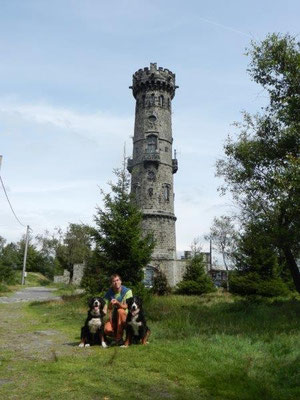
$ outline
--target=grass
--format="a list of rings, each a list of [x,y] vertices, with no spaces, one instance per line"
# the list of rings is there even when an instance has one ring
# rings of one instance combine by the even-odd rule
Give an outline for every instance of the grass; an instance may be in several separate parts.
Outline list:
[[[106,349],[98,347],[81,349],[77,347],[80,329],[86,316],[86,303],[83,296],[69,295],[60,301],[19,305],[23,318],[20,331],[24,338],[25,332],[34,340],[36,331],[48,330],[60,333],[44,351],[45,360],[38,356],[31,360],[29,355],[19,355],[10,345],[0,357],[0,398],[13,399],[99,399],[176,399],[281,400],[300,399],[300,299],[284,299],[249,301],[219,293],[197,297],[172,296],[164,297],[154,297],[146,307],[148,322],[152,332],[149,346],[132,346],[126,349],[113,347]]]
[[[22,271],[16,271],[16,276],[15,283],[14,285],[0,284],[0,296],[4,296],[11,292],[18,290],[24,287],[45,286],[51,285],[51,281],[45,277],[45,276],[40,273],[36,272],[28,272],[25,281],[25,285],[23,286],[21,284]]]
[[[7,296],[12,295],[15,291],[20,290],[24,288],[31,287],[38,287],[45,286],[58,289],[57,295],[71,295],[75,292],[77,288],[72,285],[68,285],[60,283],[54,283],[42,274],[38,272],[28,272],[25,281],[25,285],[21,285],[21,281],[22,271],[16,271],[16,283],[12,285],[2,284],[0,282],[0,296]]]

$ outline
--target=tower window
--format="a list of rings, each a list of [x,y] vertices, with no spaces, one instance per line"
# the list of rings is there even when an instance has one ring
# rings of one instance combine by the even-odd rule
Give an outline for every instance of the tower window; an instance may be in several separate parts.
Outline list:
[[[147,138],[147,152],[150,153],[155,153],[157,149],[157,137],[154,135],[149,135]]]
[[[156,177],[155,176],[155,172],[152,170],[148,170],[148,180],[151,181],[155,181]]]
[[[171,106],[171,102],[169,97],[168,99],[168,108],[172,107]]]
[[[155,96],[152,92],[150,99],[150,106],[156,105],[155,104]]]
[[[150,122],[154,123],[156,120],[157,119],[155,115],[150,115],[148,118]]]
[[[165,201],[170,201],[170,186],[169,184],[165,184],[163,188],[164,198]]]
[[[159,98],[159,104],[162,108],[164,105],[164,97],[162,94]]]
[[[144,108],[146,104],[146,97],[144,94],[142,97],[142,104]]]

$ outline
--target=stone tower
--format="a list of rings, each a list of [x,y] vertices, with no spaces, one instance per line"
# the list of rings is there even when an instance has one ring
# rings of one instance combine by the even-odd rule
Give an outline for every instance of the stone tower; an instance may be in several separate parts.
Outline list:
[[[175,75],[170,70],[158,67],[156,63],[151,63],[149,68],[140,69],[133,76],[133,83],[131,87],[136,103],[134,136],[133,141],[133,157],[128,162],[127,168],[131,174],[131,190],[135,195],[136,201],[143,214],[143,228],[144,232],[150,231],[154,233],[156,244],[152,258],[152,266],[161,269],[167,276],[170,285],[175,285],[176,245],[174,203],[174,192],[173,175],[178,169],[177,159],[172,157],[172,142],[171,106],[177,86],[175,84]]]

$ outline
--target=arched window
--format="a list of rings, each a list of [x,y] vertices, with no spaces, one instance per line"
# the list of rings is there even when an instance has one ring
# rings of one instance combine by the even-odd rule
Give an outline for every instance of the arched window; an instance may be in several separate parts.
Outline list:
[[[164,97],[162,94],[159,98],[159,104],[162,108],[164,105]]]
[[[149,135],[148,137],[147,135],[147,153],[155,153],[157,149],[157,136],[153,135]]]
[[[172,107],[171,106],[171,102],[169,97],[168,99],[168,108]]]
[[[144,94],[142,97],[142,106],[145,107],[146,103],[146,97]]]

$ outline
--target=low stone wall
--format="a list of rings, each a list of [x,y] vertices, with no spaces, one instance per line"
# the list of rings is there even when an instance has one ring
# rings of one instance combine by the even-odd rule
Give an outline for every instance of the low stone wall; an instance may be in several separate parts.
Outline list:
[[[170,259],[156,259],[152,261],[150,265],[155,268],[162,271],[166,276],[168,283],[171,287],[174,287],[181,281],[186,270],[186,260],[184,259],[178,259],[174,260]]]
[[[183,278],[183,274],[184,275],[186,271],[187,261],[186,259],[179,259],[175,260],[174,276],[174,280],[176,286]]]
[[[78,286],[80,286],[84,273],[85,266],[85,262],[81,264],[74,264],[73,267],[73,272],[72,279],[70,279],[70,273],[69,271],[65,269],[63,275],[60,275],[54,276],[54,283],[58,283],[71,284]]]
[[[54,276],[54,283],[60,283],[69,284],[70,282],[70,273],[69,271],[65,269],[63,275],[60,275]]]

